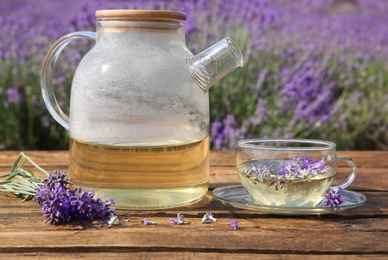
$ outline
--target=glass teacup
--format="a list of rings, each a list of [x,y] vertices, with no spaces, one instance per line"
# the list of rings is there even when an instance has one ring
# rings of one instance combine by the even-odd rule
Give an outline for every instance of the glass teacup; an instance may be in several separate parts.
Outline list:
[[[330,187],[333,181],[337,167],[337,160],[344,160],[348,162],[351,168],[351,173],[345,182],[332,188],[336,190],[340,188],[344,189],[350,185],[354,179],[356,174],[356,166],[351,158],[344,156],[337,156],[335,147],[335,143],[319,140],[297,139],[251,139],[238,141],[237,160],[238,175],[243,186],[254,203],[267,206],[304,207],[315,207],[324,197],[326,192]]]

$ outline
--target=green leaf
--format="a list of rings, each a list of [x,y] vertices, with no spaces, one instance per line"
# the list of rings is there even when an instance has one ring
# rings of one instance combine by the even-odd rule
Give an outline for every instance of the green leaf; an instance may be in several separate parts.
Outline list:
[[[23,155],[22,154],[21,152],[15,161],[11,169],[11,172],[14,172],[17,166]]]
[[[24,165],[26,162],[27,161],[26,158],[23,158],[23,159],[19,165],[18,164],[18,169],[20,169],[24,167]]]
[[[41,171],[48,175],[48,173],[40,167],[32,160],[22,152],[21,152],[14,162],[10,173],[0,176],[0,178],[5,178],[0,181],[0,185],[2,185],[2,189],[0,191],[6,192],[10,192],[14,194],[23,196],[23,202],[32,198],[36,195],[36,189],[43,185],[42,179],[36,176],[32,171],[28,169],[26,170],[22,169],[27,161],[28,161],[34,166]]]
[[[38,169],[43,172],[48,176],[49,176],[49,173],[43,169],[39,166],[32,160],[26,155],[22,152],[21,151],[22,156],[23,156],[34,166]]]
[[[19,172],[13,172],[11,173],[10,173],[8,177],[6,178],[7,182],[9,180],[11,180],[19,174]]]
[[[31,175],[33,178],[35,176],[33,172],[31,170],[27,169],[27,170]]]
[[[24,202],[33,198],[33,195],[25,195],[23,200],[21,201]]]
[[[10,185],[6,184],[7,185],[3,185],[4,188],[9,191],[17,195],[19,195],[19,192],[16,190]]]

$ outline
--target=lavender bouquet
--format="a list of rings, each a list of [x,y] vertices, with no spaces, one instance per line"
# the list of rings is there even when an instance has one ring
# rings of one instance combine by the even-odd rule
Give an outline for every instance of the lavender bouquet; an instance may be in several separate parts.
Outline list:
[[[6,178],[0,184],[3,188],[0,191],[10,192],[16,195],[23,197],[23,201],[32,199],[37,202],[42,209],[46,222],[53,224],[76,221],[92,221],[96,219],[100,219],[107,222],[110,227],[118,224],[117,214],[115,210],[109,207],[115,203],[113,200],[103,201],[99,198],[94,198],[94,194],[93,190],[89,191],[84,190],[80,187],[73,189],[71,181],[64,172],[56,171],[52,173],[48,173],[23,153],[20,154],[12,166],[11,173],[0,176],[2,178]],[[47,175],[47,179],[42,179],[36,176],[32,171],[23,169],[24,164],[28,161],[39,170]]]

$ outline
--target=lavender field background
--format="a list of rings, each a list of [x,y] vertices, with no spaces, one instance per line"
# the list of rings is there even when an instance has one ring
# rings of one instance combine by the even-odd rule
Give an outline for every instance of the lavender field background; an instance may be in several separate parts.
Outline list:
[[[70,32],[84,30],[95,31],[95,11],[101,9],[155,9],[183,11],[187,13],[186,34],[187,45],[193,53],[197,53],[229,35],[240,46],[244,56],[244,68],[237,69],[210,89],[211,129],[211,149],[236,149],[236,140],[244,138],[278,137],[326,139],[337,143],[338,149],[388,150],[388,1],[382,0],[324,0],[232,1],[228,0],[160,1],[80,0],[76,1],[56,0],[10,0],[0,2],[0,150],[20,149],[68,149],[68,133],[52,119],[44,105],[40,90],[40,70],[45,56],[49,48],[59,37]],[[54,82],[58,99],[63,110],[68,113],[71,80],[75,69],[85,53],[92,46],[93,42],[76,42],[69,45],[57,62]]]

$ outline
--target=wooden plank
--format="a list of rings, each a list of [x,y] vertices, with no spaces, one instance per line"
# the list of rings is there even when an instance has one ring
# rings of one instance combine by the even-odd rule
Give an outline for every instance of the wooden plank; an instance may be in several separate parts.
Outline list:
[[[261,219],[266,218],[272,219],[278,216],[259,212],[235,208],[224,204],[216,200],[211,196],[209,191],[206,197],[201,201],[192,205],[173,209],[168,209],[153,211],[131,211],[117,210],[121,219],[125,219],[133,217],[157,217],[169,219],[171,217],[176,218],[177,213],[181,213],[188,217],[202,219],[204,214],[210,212],[214,214],[216,218],[233,218],[237,216],[240,218],[257,218]],[[0,230],[4,227],[24,227],[33,223],[43,222],[43,216],[38,205],[34,201],[21,202],[21,199],[11,194],[9,195],[0,194]],[[367,202],[362,206],[351,211],[334,214],[315,216],[301,216],[295,218],[331,219],[335,218],[340,219],[371,218],[388,218],[388,192],[363,192],[367,197]],[[22,217],[26,221],[23,225]],[[280,218],[286,218],[281,215]],[[292,219],[295,217],[289,217]]]
[[[342,151],[360,162],[356,179],[351,189],[359,190],[369,198],[364,206],[346,213],[315,216],[301,216],[297,217],[272,215],[229,207],[212,198],[210,190],[204,200],[193,205],[179,208],[155,211],[117,211],[122,225],[109,229],[104,223],[96,222],[83,226],[76,224],[53,226],[45,223],[40,209],[33,201],[22,203],[21,199],[11,194],[0,193],[0,250],[2,257],[37,256],[45,258],[82,257],[98,259],[102,256],[117,257],[131,257],[164,259],[195,257],[221,259],[235,258],[270,257],[280,258],[317,259],[336,256],[348,258],[363,257],[384,257],[388,252],[388,192],[386,187],[388,182],[386,160],[387,152],[372,152]],[[239,183],[234,162],[235,152],[212,152],[210,178],[211,188]],[[67,151],[52,152],[32,151],[26,153],[48,171],[67,168]],[[7,171],[19,152],[0,152],[0,174]],[[169,217],[176,217],[176,213],[183,213],[190,224],[181,226],[169,224]],[[200,223],[203,214],[210,211],[219,219],[217,223],[206,225]],[[158,222],[157,226],[144,226],[140,222],[142,216]],[[238,220],[241,228],[235,232],[230,229],[231,220]],[[348,167],[342,166],[338,169],[339,175],[347,173]]]
[[[382,151],[346,151],[342,153],[353,157],[359,169],[362,168],[373,168],[388,169],[388,152]],[[67,168],[69,159],[67,151],[27,151],[26,154],[42,167],[49,166],[47,167]],[[235,151],[211,151],[210,156],[211,167],[236,167],[235,160]],[[10,168],[20,152],[15,151],[0,151],[0,169],[5,169]],[[339,165],[341,167],[347,168],[347,164],[341,161]]]
[[[357,176],[353,184],[348,189],[361,190],[366,190],[387,191],[388,187],[388,167],[372,167],[366,161],[363,165],[358,167],[357,172]],[[210,187],[213,188],[233,183],[238,184],[239,182],[235,165],[227,166],[216,166],[217,164],[221,164],[222,160],[231,155],[230,151],[226,152],[214,151],[211,154],[214,162],[210,169]],[[41,151],[30,151],[32,152],[27,152],[29,156],[47,171],[52,172],[56,169],[66,171],[68,170],[68,155],[66,151],[55,151],[51,152]],[[4,174],[9,173],[12,164],[19,153],[17,152],[0,152],[0,174]],[[338,173],[334,185],[338,184],[345,179],[350,168],[345,164],[338,168]],[[364,154],[369,155],[372,153],[385,154],[385,152],[374,152],[354,152],[350,155]],[[27,166],[41,177],[45,177],[45,175],[38,172],[32,167]],[[366,156],[366,158],[373,158],[370,156]],[[378,161],[388,161],[379,159]]]
[[[43,169],[49,173],[51,173],[55,170],[68,172],[68,167],[67,165],[65,166],[42,166]],[[38,176],[38,177],[45,178],[47,177],[47,175],[39,170],[32,166],[31,166],[28,165],[24,166],[25,171],[27,169],[31,170],[34,174]],[[0,175],[6,174],[10,173],[11,167],[0,167]]]
[[[235,166],[236,164],[236,151],[211,151],[210,154],[210,165],[213,166]]]
[[[388,191],[388,168],[358,168],[356,178],[352,185],[348,189],[355,190],[367,190],[384,191]],[[240,183],[237,173],[237,169],[235,167],[231,167],[211,166],[210,169],[209,180],[211,189],[222,186]],[[339,168],[333,185],[336,185],[342,182],[347,178],[349,171],[348,166]],[[63,166],[42,166],[47,172],[52,172],[56,169],[62,171],[67,171],[68,169],[67,165]],[[41,173],[33,167],[26,167],[31,170],[40,177],[45,178],[46,176],[45,174]],[[4,174],[9,173],[11,167],[0,167],[0,175]]]
[[[359,168],[388,168],[388,151],[338,151],[337,153],[338,155],[351,157]]]
[[[388,168],[388,151],[337,151],[338,155],[351,157],[356,163],[357,167],[378,168]],[[211,151],[210,156],[210,160],[211,166],[235,166],[236,162],[236,151]]]
[[[65,165],[66,166],[68,165],[69,161],[68,151],[25,151],[23,152],[40,166],[44,167],[45,166],[57,166],[57,167]],[[0,167],[11,167],[13,163],[21,151],[0,151]],[[25,164],[28,165],[30,164]]]
[[[203,213],[193,212],[181,212],[185,217],[185,221],[190,223],[181,228],[184,230],[188,229],[201,231],[212,230],[216,230],[220,232],[230,231],[231,221],[238,220],[240,228],[249,231],[255,231],[256,229],[269,230],[276,230],[285,234],[295,230],[316,232],[320,231],[324,232],[327,230],[353,232],[388,232],[388,217],[387,213],[376,216],[376,214],[365,214],[363,215],[347,213],[316,216],[283,216],[264,214],[250,214],[246,211],[240,210],[235,210],[225,211],[212,212],[217,219],[217,223],[207,224],[201,224]],[[96,230],[105,230],[108,232],[113,229],[132,228],[136,227],[153,228],[145,226],[141,223],[143,217],[158,223],[158,229],[165,229],[168,234],[170,228],[176,228],[183,225],[174,225],[170,223],[170,218],[176,219],[176,212],[152,212],[118,211],[118,215],[120,222],[119,226],[110,229],[104,221],[98,221],[83,223],[76,223],[53,225],[44,222],[43,216],[39,208],[35,207],[17,212],[0,214],[0,235],[4,232],[31,232],[42,231],[87,230],[91,231]]]
[[[76,250],[104,251],[126,250],[135,248],[139,251],[155,248],[159,251],[167,251],[176,250],[229,252],[262,253],[281,253],[298,254],[306,251],[311,254],[340,253],[388,253],[388,233],[386,227],[388,223],[387,219],[382,220],[377,224],[369,220],[340,221],[331,219],[327,221],[304,219],[298,221],[294,219],[239,219],[240,230],[234,231],[230,229],[230,219],[226,219],[215,224],[207,225],[197,224],[199,219],[186,218],[192,223],[187,225],[171,225],[167,219],[152,218],[161,224],[150,226],[141,225],[139,219],[133,223],[131,221],[114,228],[64,229],[60,227],[50,226],[36,230],[22,229],[12,229],[2,228],[0,239],[0,252],[8,252],[17,247],[19,251],[28,250],[42,251],[46,249],[62,251],[67,249]]]
[[[368,168],[388,168],[388,151],[337,151],[338,155],[343,155],[351,157],[359,167]],[[42,166],[50,165],[55,166],[67,165],[69,160],[68,151],[25,151],[25,153]],[[211,166],[235,166],[236,162],[236,151],[210,151],[210,162]],[[0,151],[0,166],[11,166],[11,165],[21,151]]]
[[[388,151],[339,151],[338,155],[346,155],[353,158],[359,168],[388,168]],[[68,165],[69,157],[67,151],[27,151],[24,153],[41,166],[51,166],[55,167],[66,166]],[[211,166],[227,166],[234,167],[236,166],[235,157],[235,151],[211,151],[210,156],[210,162]],[[17,157],[20,152],[16,151],[0,151],[0,167],[10,167]]]
[[[232,260],[273,259],[308,260],[346,259],[372,259],[377,258],[386,259],[388,255],[382,254],[367,254],[363,255],[357,254],[350,254],[346,255],[340,254],[324,254],[320,255],[306,254],[261,254],[243,253],[245,252],[237,253],[210,252],[172,251],[155,252],[150,250],[146,250],[142,252],[134,252],[129,249],[127,250],[120,250],[108,252],[63,252],[59,253],[51,252],[12,253],[1,254],[1,257],[5,259],[34,258],[38,258],[43,260],[48,259],[74,259],[78,258],[85,259],[155,259],[159,260],[162,259],[202,259],[211,260],[215,259],[220,260]]]

